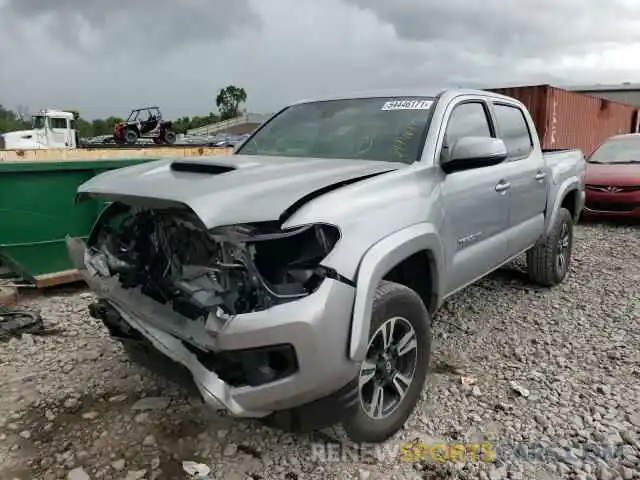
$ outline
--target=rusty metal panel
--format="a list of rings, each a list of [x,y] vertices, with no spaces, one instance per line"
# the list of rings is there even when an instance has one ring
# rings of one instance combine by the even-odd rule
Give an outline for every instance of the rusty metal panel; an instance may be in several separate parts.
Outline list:
[[[637,115],[635,107],[574,92],[547,85],[538,85],[509,88],[496,88],[487,90],[516,98],[523,103],[531,112],[543,149],[579,148],[588,156],[603,141],[610,136],[634,131],[634,119]]]
[[[635,107],[612,101],[551,87],[549,110],[550,127],[544,139],[544,148],[580,148],[586,156],[590,154],[608,137],[618,134],[629,133],[633,130]]]

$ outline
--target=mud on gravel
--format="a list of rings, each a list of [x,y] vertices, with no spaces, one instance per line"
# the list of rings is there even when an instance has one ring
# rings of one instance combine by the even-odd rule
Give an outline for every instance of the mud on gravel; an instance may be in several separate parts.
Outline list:
[[[451,298],[434,318],[434,354],[432,368],[422,400],[404,430],[386,444],[385,455],[333,456],[323,458],[317,445],[344,438],[338,428],[299,437],[272,430],[255,421],[233,419],[210,411],[186,392],[129,362],[120,346],[86,312],[93,295],[78,287],[22,296],[22,308],[40,311],[45,322],[55,332],[45,336],[27,335],[0,344],[0,479],[59,479],[182,479],[191,478],[182,467],[186,460],[207,466],[209,479],[345,479],[352,478],[507,479],[640,479],[640,225],[581,224],[577,226],[571,275],[564,284],[551,290],[534,287],[526,280],[521,259]],[[495,456],[487,463],[466,455],[464,460],[436,462],[428,455],[415,462],[400,462],[392,447],[409,442],[422,445],[444,442],[466,445],[485,442],[494,449]],[[355,445],[346,445],[343,452],[355,452]]]

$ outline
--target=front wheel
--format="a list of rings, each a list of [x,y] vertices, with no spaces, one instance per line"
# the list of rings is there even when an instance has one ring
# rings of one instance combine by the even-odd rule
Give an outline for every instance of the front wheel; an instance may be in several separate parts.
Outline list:
[[[124,139],[127,144],[131,145],[136,143],[138,139],[138,135],[136,131],[132,129],[127,129],[124,134]]]
[[[358,407],[352,417],[343,422],[344,429],[348,437],[355,442],[376,443],[383,442],[400,430],[414,410],[419,399],[425,382],[430,356],[431,333],[430,316],[424,304],[416,292],[402,285],[384,280],[377,289],[374,299],[369,340],[365,359],[362,364],[357,382],[359,395]]]
[[[561,283],[566,277],[570,268],[573,240],[573,219],[571,214],[566,208],[561,208],[548,235],[528,251],[526,256],[529,278],[534,282],[540,285],[549,287]]]

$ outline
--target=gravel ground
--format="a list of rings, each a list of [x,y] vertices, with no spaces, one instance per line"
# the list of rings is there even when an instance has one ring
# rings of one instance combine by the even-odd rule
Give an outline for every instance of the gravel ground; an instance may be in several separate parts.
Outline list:
[[[434,320],[434,367],[418,409],[401,433],[387,444],[385,452],[372,451],[361,457],[319,459],[318,444],[343,437],[336,428],[310,436],[296,436],[269,429],[254,421],[232,419],[212,412],[174,386],[129,362],[120,348],[86,312],[93,295],[84,291],[66,289],[24,298],[23,307],[40,311],[47,324],[58,329],[47,336],[25,336],[0,345],[0,479],[189,479],[182,462],[191,461],[207,465],[209,479],[399,478],[468,479],[640,478],[640,227],[588,224],[577,227],[572,274],[564,284],[550,291],[533,287],[523,279],[520,260],[448,300]],[[428,459],[403,463],[391,454],[403,441],[429,445],[436,441],[466,444],[488,442],[496,455],[492,462],[481,462],[467,454],[466,461],[435,462]],[[354,453],[356,447],[347,445],[343,453]]]

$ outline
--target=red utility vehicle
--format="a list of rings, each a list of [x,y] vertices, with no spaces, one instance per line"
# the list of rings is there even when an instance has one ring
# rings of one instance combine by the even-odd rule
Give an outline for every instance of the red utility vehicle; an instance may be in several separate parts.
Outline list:
[[[152,107],[146,107],[132,110],[130,114],[124,122],[120,122],[115,125],[113,138],[116,144],[135,144],[139,138],[151,138],[155,144],[174,144],[176,140],[176,133],[172,130],[172,121],[163,121],[161,111],[156,105]]]

